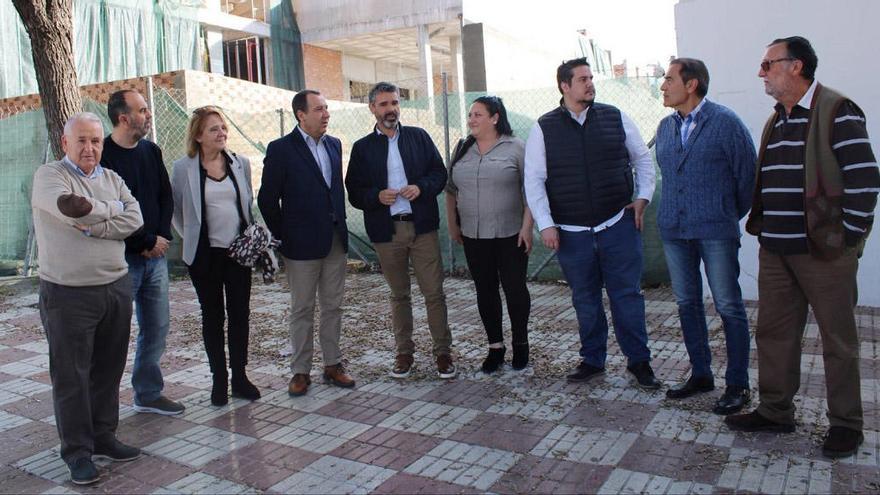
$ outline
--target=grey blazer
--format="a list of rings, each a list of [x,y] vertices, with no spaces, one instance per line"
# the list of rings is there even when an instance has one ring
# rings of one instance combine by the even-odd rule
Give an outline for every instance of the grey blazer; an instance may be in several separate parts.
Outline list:
[[[200,172],[200,161],[198,156],[192,158],[185,156],[173,163],[171,183],[174,203],[174,210],[172,220],[172,226],[183,239],[182,259],[188,265],[192,265],[196,254],[202,222]],[[228,153],[232,160],[231,166],[232,172],[241,192],[240,197],[242,209],[248,221],[252,221],[252,215],[253,191],[251,179],[251,167],[248,159],[242,156]]]

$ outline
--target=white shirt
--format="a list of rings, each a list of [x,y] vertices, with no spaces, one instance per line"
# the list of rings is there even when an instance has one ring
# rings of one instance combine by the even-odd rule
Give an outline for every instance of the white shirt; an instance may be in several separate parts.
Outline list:
[[[388,139],[389,143],[387,162],[388,188],[398,190],[408,185],[408,181],[398,146],[400,134],[399,127],[395,131],[394,136]],[[398,195],[396,200],[390,207],[390,215],[407,214],[412,213],[410,202],[402,196]],[[376,132],[382,134],[381,130],[377,127]]]
[[[322,135],[317,142],[300,127],[298,125],[297,128],[300,132],[318,165],[322,175],[328,187],[331,187],[331,183],[332,171],[329,156],[326,150],[325,135]]]
[[[209,243],[211,247],[228,248],[232,242],[239,233],[240,221],[236,203],[238,201],[235,188],[231,178],[228,174],[222,181],[217,181],[206,176],[204,193],[205,207],[205,214],[207,219]]]
[[[611,218],[594,227],[588,227],[572,225],[556,224],[552,218],[545,183],[547,176],[546,151],[543,132],[539,123],[535,123],[529,134],[525,150],[525,161],[524,184],[528,204],[539,230],[555,226],[573,232],[593,230],[598,231],[610,227],[622,218],[625,210],[622,210]],[[651,201],[655,186],[655,169],[650,153],[633,121],[625,113],[621,112],[622,123],[625,135],[625,146],[628,152],[630,161],[635,170],[635,182],[636,198]],[[589,107],[580,113],[570,112],[572,118],[583,126]]]
[[[811,105],[816,88],[819,80],[814,78],[814,79],[807,91],[799,101],[798,105],[806,109],[811,109]]]

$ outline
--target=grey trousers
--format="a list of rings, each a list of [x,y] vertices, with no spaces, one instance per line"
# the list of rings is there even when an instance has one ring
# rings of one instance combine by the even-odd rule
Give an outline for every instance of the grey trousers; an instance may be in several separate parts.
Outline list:
[[[39,290],[39,306],[41,318],[49,346],[50,374],[53,386],[53,401],[57,428],[61,443],[61,458],[68,463],[92,454],[95,445],[108,444],[115,439],[119,413],[119,386],[126,362],[132,314],[132,289],[129,274],[114,282],[100,286],[76,287],[60,285],[41,280]]]
[[[338,235],[334,234],[333,243],[330,251],[326,257],[314,260],[295,260],[284,258],[288,283],[291,296],[291,314],[289,331],[292,348],[291,369],[293,374],[310,374],[314,347],[314,319],[316,295],[320,306],[320,325],[318,331],[324,365],[329,366],[339,364],[342,358],[339,343],[341,333],[342,305],[346,272],[347,257]]]

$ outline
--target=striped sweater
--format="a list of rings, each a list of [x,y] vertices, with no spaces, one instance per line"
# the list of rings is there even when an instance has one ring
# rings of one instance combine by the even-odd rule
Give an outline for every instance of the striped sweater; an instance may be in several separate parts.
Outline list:
[[[763,221],[759,239],[762,247],[779,254],[805,254],[809,251],[804,210],[805,199],[804,195],[805,179],[804,171],[806,140],[811,116],[810,103],[815,84],[788,116],[781,104],[776,106],[777,118],[769,136],[760,166],[761,202],[763,206]],[[838,110],[835,116],[830,147],[841,168],[844,190],[841,202],[846,245],[853,246],[863,237],[873,221],[878,192],[880,192],[880,174],[868,137],[863,112],[851,102],[846,101]]]

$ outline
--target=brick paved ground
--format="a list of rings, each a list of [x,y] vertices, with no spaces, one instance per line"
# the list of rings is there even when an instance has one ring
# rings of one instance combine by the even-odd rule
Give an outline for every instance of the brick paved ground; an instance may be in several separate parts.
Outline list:
[[[377,274],[351,274],[348,281],[343,347],[359,386],[349,391],[321,384],[319,355],[313,373],[314,386],[306,397],[288,398],[286,325],[288,296],[284,285],[254,286],[250,376],[263,390],[263,399],[252,404],[238,399],[219,409],[209,405],[210,378],[198,332],[199,311],[188,280],[172,283],[173,329],[165,359],[166,392],[188,405],[185,415],[172,418],[133,413],[128,372],[123,379],[120,438],[143,448],[147,455],[133,463],[101,464],[102,482],[87,489],[71,485],[57,453],[46,342],[42,339],[34,291],[6,293],[0,302],[0,492],[45,493],[97,492],[206,493],[273,492],[296,493],[583,493],[704,493],[713,492],[820,493],[880,492],[880,308],[859,308],[866,441],[855,458],[832,462],[820,456],[819,445],[826,426],[821,344],[814,324],[809,325],[805,339],[797,433],[785,435],[731,433],[708,409],[721,390],[693,400],[669,403],[661,392],[648,393],[634,389],[624,373],[624,360],[611,337],[607,377],[585,385],[569,385],[560,377],[577,362],[576,322],[565,285],[532,285],[533,366],[522,372],[506,371],[487,377],[477,371],[485,349],[470,280],[450,279],[445,283],[461,375],[454,381],[439,381],[428,356],[430,350],[421,298],[415,295],[418,372],[410,379],[397,382],[385,377],[392,352],[384,281]],[[667,384],[680,380],[688,370],[686,352],[680,338],[675,306],[667,289],[647,290],[647,314],[655,371]],[[723,376],[723,344],[719,318],[709,311],[717,378]],[[753,386],[757,378],[754,358],[750,369]],[[756,309],[750,304],[749,315],[754,324]]]

